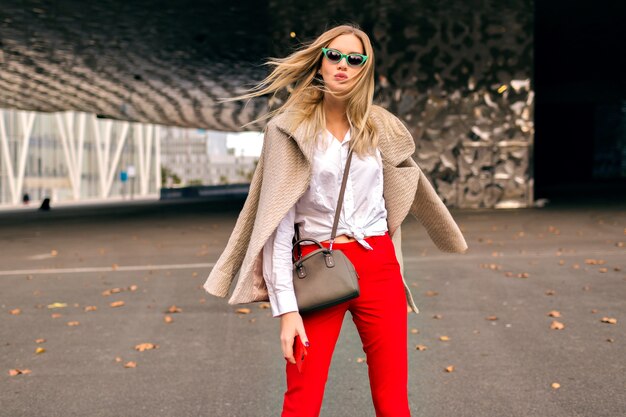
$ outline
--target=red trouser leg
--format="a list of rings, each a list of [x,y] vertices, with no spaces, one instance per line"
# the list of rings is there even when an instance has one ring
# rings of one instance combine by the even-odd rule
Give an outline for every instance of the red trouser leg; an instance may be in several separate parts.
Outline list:
[[[404,288],[391,239],[386,235],[366,239],[374,251],[365,249],[355,242],[335,245],[335,249],[342,250],[354,265],[359,276],[361,295],[357,298],[327,309],[303,315],[304,326],[311,344],[302,374],[298,373],[296,365],[286,364],[287,384],[284,400],[282,417],[315,417],[319,416],[331,359],[345,313],[349,308],[361,338],[366,355],[372,396],[377,417],[401,417],[410,416],[407,389],[407,314]],[[305,246],[303,250],[303,256],[314,248]]]
[[[310,343],[301,373],[298,372],[296,365],[286,363],[287,387],[284,398],[282,417],[315,417],[319,416],[331,359],[347,307],[347,302],[323,310],[303,315],[303,321],[306,333]]]
[[[410,416],[408,398],[407,308],[405,291],[393,245],[388,235],[367,239],[373,251],[360,250],[362,268],[357,268],[360,279],[365,285],[361,285],[361,296],[351,301],[350,310],[362,341],[367,361],[371,392],[377,417],[401,417]]]

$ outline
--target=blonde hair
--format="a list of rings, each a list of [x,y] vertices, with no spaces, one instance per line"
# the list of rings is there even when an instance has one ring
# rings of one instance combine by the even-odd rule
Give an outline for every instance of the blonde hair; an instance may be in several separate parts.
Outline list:
[[[242,100],[272,94],[270,104],[279,92],[286,90],[290,94],[283,105],[244,125],[254,124],[285,112],[289,112],[290,128],[292,132],[304,122],[306,140],[313,144],[317,136],[325,127],[325,114],[323,108],[324,93],[329,93],[338,98],[347,101],[347,116],[351,129],[351,146],[358,155],[371,154],[377,146],[379,136],[369,115],[371,110],[374,93],[374,53],[369,37],[354,24],[345,24],[328,29],[313,41],[303,45],[292,54],[284,58],[269,58],[265,64],[274,67],[269,75],[245,94],[222,101]],[[330,91],[316,72],[321,68],[322,48],[328,46],[337,36],[352,34],[359,38],[368,57],[363,67],[355,76],[348,80],[346,89],[338,93]]]

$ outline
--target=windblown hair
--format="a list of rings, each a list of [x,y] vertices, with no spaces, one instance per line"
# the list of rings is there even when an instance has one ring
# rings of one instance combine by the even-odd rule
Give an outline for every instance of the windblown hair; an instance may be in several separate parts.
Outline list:
[[[346,24],[329,29],[313,41],[303,45],[290,55],[284,58],[269,58],[265,64],[274,67],[269,75],[245,94],[224,101],[242,100],[272,94],[271,102],[278,93],[286,90],[290,94],[284,104],[251,122],[245,125],[253,124],[268,119],[285,112],[289,112],[290,127],[292,131],[304,123],[306,137],[313,143],[318,134],[324,130],[326,124],[323,103],[324,94],[329,93],[338,98],[347,101],[347,116],[351,129],[351,145],[357,155],[371,154],[377,146],[379,136],[372,121],[369,117],[374,93],[374,53],[369,37],[354,24]],[[316,73],[321,67],[322,57],[322,48],[328,46],[337,36],[351,34],[359,38],[364,48],[364,54],[369,57],[359,72],[346,83],[346,89],[338,93],[330,91],[324,84],[321,76]]]

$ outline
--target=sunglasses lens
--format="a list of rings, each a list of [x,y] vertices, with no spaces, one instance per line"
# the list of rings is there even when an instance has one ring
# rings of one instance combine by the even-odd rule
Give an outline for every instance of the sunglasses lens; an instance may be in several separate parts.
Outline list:
[[[328,50],[326,53],[326,56],[328,60],[334,63],[338,62],[341,58],[341,55],[337,52],[332,50]]]
[[[363,64],[364,62],[364,60],[362,56],[358,55],[348,55],[347,60],[348,64],[352,66],[359,66]]]

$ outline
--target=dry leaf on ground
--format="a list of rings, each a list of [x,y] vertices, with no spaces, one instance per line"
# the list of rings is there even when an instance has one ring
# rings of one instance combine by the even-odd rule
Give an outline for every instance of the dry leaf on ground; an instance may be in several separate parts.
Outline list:
[[[559,322],[555,320],[551,323],[551,324],[550,328],[556,330],[561,330],[565,328],[565,327],[564,323]]]
[[[183,312],[181,311],[183,310],[175,305],[171,305],[166,312],[169,313],[178,313]]]
[[[600,322],[612,324],[616,324],[617,323],[617,319],[615,318],[603,317]]]
[[[15,368],[17,369],[11,369],[9,370],[9,374],[10,376],[14,376],[22,374],[30,374],[31,372],[31,370],[27,369],[19,369]]]
[[[142,352],[146,350],[148,350],[157,349],[159,346],[155,344],[151,343],[143,343],[136,345],[134,348],[139,351]]]

